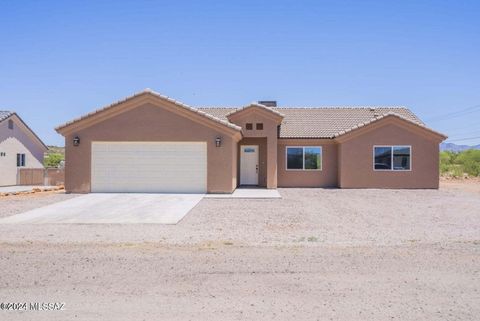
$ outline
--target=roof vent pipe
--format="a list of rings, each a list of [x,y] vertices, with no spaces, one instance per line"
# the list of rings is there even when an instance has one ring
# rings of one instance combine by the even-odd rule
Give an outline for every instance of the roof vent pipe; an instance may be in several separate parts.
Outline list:
[[[277,107],[277,101],[258,101],[259,104],[269,107]]]

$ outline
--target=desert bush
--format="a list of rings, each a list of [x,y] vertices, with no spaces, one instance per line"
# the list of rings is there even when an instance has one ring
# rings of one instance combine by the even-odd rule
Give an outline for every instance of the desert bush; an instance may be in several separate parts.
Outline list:
[[[468,160],[463,164],[463,168],[464,172],[471,176],[475,176],[476,177],[480,176],[480,163],[472,160]]]
[[[471,176],[480,176],[480,150],[468,150],[461,152],[457,153],[445,151],[440,153],[440,173],[443,175],[449,175],[455,177],[462,177],[465,173]]]
[[[63,155],[59,153],[52,153],[45,156],[44,161],[44,166],[47,167],[51,167],[55,168],[58,167],[58,166],[63,159],[64,161],[64,155]]]
[[[446,151],[442,151],[444,152],[440,152],[440,172],[442,175],[446,175],[451,171],[453,155],[454,153]]]
[[[457,178],[460,178],[464,176],[464,169],[462,165],[454,164],[450,166],[449,172],[450,176]]]

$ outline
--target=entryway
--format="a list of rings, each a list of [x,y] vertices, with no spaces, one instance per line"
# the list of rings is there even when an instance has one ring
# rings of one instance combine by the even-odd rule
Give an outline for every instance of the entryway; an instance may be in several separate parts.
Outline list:
[[[259,162],[259,158],[258,145],[242,145],[240,149],[240,185],[258,185]]]

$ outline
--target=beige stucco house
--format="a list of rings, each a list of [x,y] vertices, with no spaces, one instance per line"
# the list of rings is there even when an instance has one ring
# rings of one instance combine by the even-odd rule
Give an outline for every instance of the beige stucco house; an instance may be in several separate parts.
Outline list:
[[[48,148],[40,139],[25,123],[15,112],[5,111],[0,111],[0,186],[8,186],[18,184],[18,175],[19,169],[26,168],[43,168],[43,162],[44,154]]]
[[[194,108],[150,90],[149,89],[60,126],[56,130],[65,137],[66,155],[66,191],[71,192],[193,192],[230,193],[240,185],[256,185],[268,188],[287,187],[393,188],[439,188],[439,143],[447,137],[427,127],[409,109],[398,107],[335,108],[295,108],[277,107],[274,102],[253,103],[241,108],[206,107]]]

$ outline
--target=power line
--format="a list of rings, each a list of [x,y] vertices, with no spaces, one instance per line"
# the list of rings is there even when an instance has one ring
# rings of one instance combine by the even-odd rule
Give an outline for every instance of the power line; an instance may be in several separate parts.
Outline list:
[[[457,141],[463,141],[467,140],[480,139],[480,136],[475,136],[477,137],[470,137],[466,138],[454,139],[450,140],[450,139],[446,142]]]
[[[461,110],[432,117],[433,118],[426,119],[426,121],[437,121],[449,118],[451,118],[466,115],[472,113],[476,113],[474,112],[480,111],[480,104],[478,105],[472,106]]]

